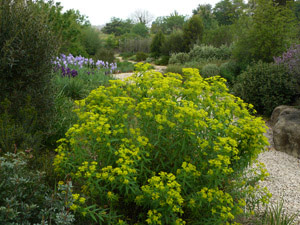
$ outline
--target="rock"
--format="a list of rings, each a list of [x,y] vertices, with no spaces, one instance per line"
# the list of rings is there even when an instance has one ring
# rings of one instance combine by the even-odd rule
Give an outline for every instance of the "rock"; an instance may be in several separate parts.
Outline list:
[[[271,122],[271,126],[276,126],[274,125],[278,122],[279,116],[292,113],[293,112],[298,111],[298,109],[295,109],[297,108],[290,106],[282,105],[277,107],[273,110],[270,121]]]
[[[273,136],[274,146],[276,150],[280,151],[285,152],[290,155],[300,158],[300,110],[296,108],[289,106],[279,106],[274,109],[271,118],[271,123],[273,126]]]

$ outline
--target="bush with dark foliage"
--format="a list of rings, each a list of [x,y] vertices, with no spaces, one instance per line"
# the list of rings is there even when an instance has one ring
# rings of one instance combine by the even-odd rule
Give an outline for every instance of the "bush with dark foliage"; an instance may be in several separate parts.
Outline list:
[[[4,110],[10,114],[17,123],[22,120],[20,111],[25,110],[27,99],[30,99],[30,108],[35,111],[38,125],[37,129],[41,130],[45,133],[51,121],[54,98],[53,97],[53,89],[51,85],[52,73],[51,74],[52,66],[51,62],[58,46],[57,38],[51,32],[51,25],[46,13],[42,13],[35,7],[37,3],[29,0],[24,1],[18,0],[2,0],[0,3],[0,72],[0,102],[6,101],[6,99],[12,103],[9,109],[0,107],[0,113],[4,113]],[[28,121],[29,125],[30,128],[30,121]]]
[[[287,104],[291,104],[296,96],[297,93],[296,88],[296,84],[295,80],[286,67],[282,65],[278,65],[273,63],[263,63],[261,61],[248,67],[242,74],[238,76],[236,81],[234,85],[234,93],[242,98],[245,102],[253,104],[255,109],[261,114],[268,116],[270,116],[274,108],[279,105]]]

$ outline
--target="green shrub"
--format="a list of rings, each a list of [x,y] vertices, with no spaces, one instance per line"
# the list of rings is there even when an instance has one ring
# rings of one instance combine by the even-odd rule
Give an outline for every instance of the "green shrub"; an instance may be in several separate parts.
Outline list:
[[[144,52],[149,53],[150,51],[151,42],[151,38],[137,38],[134,34],[133,36],[129,34],[127,35],[123,35],[119,41],[119,50],[122,52],[130,52],[134,53],[139,52]]]
[[[279,105],[286,104],[290,104],[297,93],[295,85],[296,83],[293,77],[284,66],[280,65],[259,62],[247,68],[247,70],[237,77],[237,79],[234,85],[234,93],[241,97],[245,101],[254,105],[255,109],[260,113],[267,116],[271,115],[273,109]]]
[[[239,72],[238,66],[236,62],[231,60],[229,61],[224,63],[220,65],[220,75],[226,79],[229,83],[229,84],[233,84],[233,83]]]
[[[11,112],[14,104],[7,99],[0,104],[0,155],[7,152],[14,152],[16,148],[24,150],[31,149],[37,149],[41,146],[43,134],[39,129],[39,124],[36,109],[32,106],[30,97],[23,104],[25,105],[21,108],[19,108],[19,119],[15,119]]]
[[[35,9],[34,2],[28,0],[24,1],[3,0],[0,5],[0,28],[1,32],[0,39],[0,102],[7,98],[12,104],[9,113],[17,120],[22,120],[19,115],[20,109],[24,107],[24,103],[28,97],[31,98],[31,104],[37,114],[37,118],[39,126],[39,130],[46,131],[48,126],[51,122],[51,118],[53,111],[53,105],[54,101],[51,83],[51,70],[52,68],[51,61],[56,53],[58,42],[57,38],[51,33],[50,24],[48,23],[46,14],[38,13]]]
[[[136,61],[136,55],[134,55],[130,57],[129,56],[128,60]]]
[[[169,55],[174,54],[185,51],[185,44],[184,40],[183,31],[181,30],[175,30],[168,36],[166,36],[166,38],[161,48],[161,51],[163,55]]]
[[[203,67],[204,67],[209,64],[214,64],[218,66],[225,62],[223,61],[225,60],[220,60],[213,58],[209,58],[211,59],[207,59],[193,60],[189,61],[185,63],[184,62],[184,67],[187,68],[196,68],[200,70],[198,71],[201,71]]]
[[[223,59],[225,60],[230,59],[231,55],[232,57],[232,52],[233,46],[231,45],[227,46],[229,45],[220,45],[222,46],[218,47],[218,53],[216,58],[219,59]]]
[[[22,224],[26,225],[33,224],[62,224],[69,225],[74,224],[74,216],[69,209],[68,202],[72,202],[73,199],[70,190],[71,187],[66,185],[59,185],[59,192],[55,192],[45,185],[45,174],[40,172],[28,169],[27,164],[30,154],[26,155],[23,153],[14,154],[8,153],[1,157],[0,158],[0,178],[1,182],[0,189],[0,224]]]
[[[84,48],[88,55],[93,56],[97,53],[97,50],[101,48],[101,41],[99,37],[99,32],[97,29],[90,26],[87,26],[82,29],[81,40],[81,42],[84,47]]]
[[[96,53],[94,58],[97,60],[100,60],[111,63],[115,61],[114,51],[109,49],[101,48],[99,49],[98,49]]]
[[[126,61],[122,61],[124,62],[118,62],[117,65],[117,70],[120,72],[124,73],[129,72],[133,72],[134,70],[134,64],[130,62]]]
[[[203,62],[199,61],[201,62],[195,61],[190,61],[183,64],[184,68],[195,68],[199,70],[200,72],[204,66],[207,65],[207,62]]]
[[[72,178],[78,193],[86,197],[88,205],[97,204],[97,209],[106,211],[99,220],[108,224],[132,224],[137,223],[160,224],[223,224],[232,222],[237,214],[242,213],[248,196],[254,199],[256,187],[255,182],[264,178],[267,174],[263,168],[251,178],[244,173],[247,167],[263,149],[267,142],[264,136],[265,128],[264,121],[249,114],[247,104],[230,94],[222,78],[214,77],[203,79],[197,69],[183,69],[183,76],[174,73],[162,74],[153,70],[145,71],[149,65],[137,64],[137,71],[128,81],[114,80],[109,87],[101,87],[91,92],[86,99],[76,102],[78,108],[76,110],[79,120],[66,134],[66,138],[61,139],[54,162],[55,169],[59,176]],[[267,202],[267,193],[259,192],[256,203]]]
[[[106,50],[113,50],[117,48],[119,44],[119,41],[117,36],[116,38],[114,34],[110,34],[110,35],[106,37],[105,41],[104,46]]]
[[[195,68],[199,70],[200,71],[202,70],[203,66],[207,64],[207,62],[200,62],[194,61],[190,61],[188,62],[187,62],[183,64],[169,64],[167,67],[166,72],[168,72],[177,73],[182,75],[183,74],[182,69],[185,68]]]
[[[54,120],[51,124],[50,128],[49,129],[49,136],[47,139],[46,145],[48,146],[52,146],[56,147],[56,141],[64,136],[64,135],[69,128],[76,122],[77,118],[76,114],[73,112],[74,108],[74,101],[65,95],[63,91],[61,91],[56,94],[55,99],[54,112],[55,115]]]
[[[183,75],[182,74],[182,69],[185,68],[183,65],[174,64],[170,64],[167,66],[166,73],[175,73]]]
[[[74,78],[60,77],[59,75],[59,80],[57,84],[60,88],[61,86],[61,91],[63,95],[74,100],[82,99],[88,95],[89,94],[89,90],[85,88],[85,84],[84,80],[78,78]]]
[[[220,74],[220,70],[218,66],[215,64],[208,64],[204,66],[201,71],[201,75],[205,77],[208,77],[215,76]]]
[[[155,59],[155,64],[158,65],[168,65],[169,59],[171,57],[164,55],[160,57],[156,60]]]
[[[224,25],[222,26],[218,26],[217,28],[209,30],[204,34],[203,43],[205,43],[205,45],[211,45],[215,47],[220,47],[223,45],[229,46],[232,44],[234,35],[233,34],[233,29],[230,27],[232,26]]]
[[[78,71],[78,75],[75,77],[66,77],[68,76],[63,77],[60,72],[57,72],[55,77],[54,77],[53,81],[56,87],[57,93],[61,93],[65,96],[70,98],[74,100],[82,99],[86,97],[89,93],[92,90],[97,88],[98,86],[103,85],[108,85],[109,80],[114,78],[108,75],[105,75],[105,71],[91,70],[90,70],[86,68]]]
[[[231,47],[228,47],[224,45],[219,48],[218,48],[211,46],[200,45],[195,45],[193,49],[188,53],[185,53],[181,52],[176,54],[172,54],[169,61],[170,64],[184,64],[184,65],[192,63],[193,65],[197,65],[196,68],[201,68],[207,64],[215,64],[219,65],[221,64],[231,56]]]
[[[145,63],[153,63],[154,62],[154,58],[150,57],[147,57],[145,61]]]
[[[231,47],[230,47],[223,45],[221,47],[217,48],[212,46],[200,45],[195,45],[191,50],[189,53],[190,59],[193,60],[209,59],[212,58],[225,60],[230,58],[231,54]]]
[[[120,56],[124,59],[127,59],[135,54],[132,52],[122,52],[121,54],[120,52]]]
[[[195,61],[190,61],[186,62],[183,64],[178,64],[180,63],[174,64],[168,64],[168,66],[166,70],[166,72],[169,72],[178,73],[182,75],[182,68],[195,68],[201,71],[204,66],[208,63],[205,59],[204,61],[199,61],[201,62]],[[169,61],[170,63],[170,60]]]
[[[137,52],[136,55],[136,59],[138,62],[143,61],[145,61],[147,58],[148,56],[149,55],[143,52]]]
[[[189,61],[189,54],[181,52],[182,53],[172,54],[169,60],[169,64],[183,64],[188,61]]]
[[[155,58],[157,58],[162,55],[162,46],[165,41],[165,37],[163,33],[162,32],[161,30],[160,32],[159,32],[153,37],[150,47],[151,56]]]

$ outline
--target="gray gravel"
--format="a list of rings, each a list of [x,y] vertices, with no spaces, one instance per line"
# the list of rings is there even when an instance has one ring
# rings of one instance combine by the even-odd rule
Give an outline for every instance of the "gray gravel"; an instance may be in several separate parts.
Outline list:
[[[131,72],[129,73],[125,73],[113,74],[113,77],[117,79],[123,80],[124,82],[125,78],[132,76],[134,74]]]
[[[272,193],[272,197],[270,201],[270,205],[275,205],[282,199],[284,200],[283,207],[284,210],[291,215],[297,213],[296,221],[295,221],[297,225],[300,225],[300,160],[283,152],[276,151],[273,144],[273,137],[272,130],[270,127],[268,131],[265,135],[268,137],[270,144],[268,150],[260,154],[257,161],[264,163],[270,175],[265,181],[260,182],[260,186],[266,186],[271,193]]]

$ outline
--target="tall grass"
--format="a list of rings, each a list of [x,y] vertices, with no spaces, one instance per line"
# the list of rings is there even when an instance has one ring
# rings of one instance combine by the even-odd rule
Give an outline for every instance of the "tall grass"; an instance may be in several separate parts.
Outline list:
[[[295,221],[297,214],[288,214],[283,207],[284,202],[282,199],[275,205],[273,205],[269,207],[267,207],[263,214],[261,218],[261,224],[264,225],[295,225],[296,223]]]

